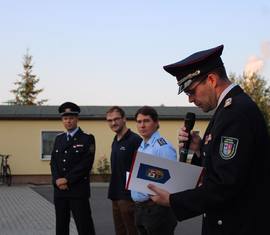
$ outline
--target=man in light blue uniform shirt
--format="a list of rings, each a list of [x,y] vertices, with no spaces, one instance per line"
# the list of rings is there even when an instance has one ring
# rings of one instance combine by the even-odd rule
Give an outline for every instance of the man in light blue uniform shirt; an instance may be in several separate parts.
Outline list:
[[[174,234],[174,230],[176,226],[177,222],[175,217],[170,208],[162,206],[156,204],[151,200],[149,195],[134,191],[131,191],[132,198],[135,202],[135,220],[136,226],[140,235],[170,235]],[[176,161],[177,157],[176,151],[170,143],[162,137],[160,135],[158,131],[159,126],[158,115],[155,109],[148,106],[144,106],[137,111],[135,115],[135,119],[137,124],[138,133],[139,132],[143,139],[138,151],[156,156],[157,157],[163,158],[171,160]]]
[[[141,152],[153,155],[158,157],[176,161],[177,157],[176,151],[170,143],[162,137],[161,137],[160,133],[156,130],[152,135],[148,141],[143,140],[141,144],[138,149],[139,152]],[[132,197],[134,201],[144,201],[149,200],[149,198],[148,194],[144,194],[139,192],[132,191]]]

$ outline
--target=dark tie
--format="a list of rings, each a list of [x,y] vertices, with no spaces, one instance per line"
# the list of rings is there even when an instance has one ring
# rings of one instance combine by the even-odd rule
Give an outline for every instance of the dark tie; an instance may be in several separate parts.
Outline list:
[[[72,137],[69,133],[67,136],[67,141],[69,141],[73,138]]]

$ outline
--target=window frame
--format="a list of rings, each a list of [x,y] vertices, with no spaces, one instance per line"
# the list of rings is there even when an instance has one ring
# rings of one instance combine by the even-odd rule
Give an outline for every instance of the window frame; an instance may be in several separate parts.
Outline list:
[[[44,133],[55,133],[55,138],[54,136],[53,142],[54,144],[54,141],[57,135],[61,134],[64,132],[60,130],[41,130],[40,135],[40,139],[41,143],[40,148],[40,160],[45,161],[50,161],[51,159],[51,154],[45,154],[43,153],[44,139],[43,140],[44,136]],[[53,148],[53,145],[52,146]],[[52,152],[52,149],[51,150]]]

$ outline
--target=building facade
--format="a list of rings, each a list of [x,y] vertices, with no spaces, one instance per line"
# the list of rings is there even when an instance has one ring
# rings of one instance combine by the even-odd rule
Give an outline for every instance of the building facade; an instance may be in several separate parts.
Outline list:
[[[64,131],[60,117],[57,110],[58,106],[7,106],[1,105],[0,110],[0,154],[10,154],[11,156],[8,161],[10,165],[13,177],[13,182],[18,183],[30,183],[43,184],[50,182],[50,168],[49,163],[52,146],[55,136]],[[81,111],[79,125],[86,133],[92,133],[96,139],[96,152],[94,165],[91,177],[93,181],[100,180],[97,176],[99,172],[97,169],[99,161],[106,159],[109,161],[111,149],[111,143],[115,134],[110,130],[106,121],[106,112],[110,106],[82,106]],[[160,133],[165,137],[177,148],[177,134],[179,129],[184,123],[185,113],[192,112],[196,114],[196,121],[194,129],[199,131],[202,136],[212,114],[205,114],[195,107],[171,107],[157,106],[156,109],[160,117]],[[134,116],[139,106],[124,106],[127,118],[127,126],[136,133],[137,131]]]

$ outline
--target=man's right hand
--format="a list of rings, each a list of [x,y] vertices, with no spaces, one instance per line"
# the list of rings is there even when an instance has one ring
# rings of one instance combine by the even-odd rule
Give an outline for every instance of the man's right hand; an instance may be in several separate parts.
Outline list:
[[[56,184],[57,186],[60,190],[64,190],[68,189],[67,180],[66,178],[59,178],[56,180]]]
[[[199,132],[192,131],[191,134],[190,138],[192,138],[190,143],[190,147],[189,148],[199,156],[200,152],[200,145],[201,139],[198,133]],[[179,130],[178,139],[179,143],[179,147],[180,151],[183,147],[185,142],[189,139],[189,135],[186,131],[186,129],[187,128],[183,127]]]
[[[184,141],[185,143],[188,139],[189,134],[186,132],[186,128],[184,127],[182,127],[179,131],[178,135],[179,149],[182,149],[184,145]]]
[[[68,185],[66,184],[64,184],[57,187],[61,190],[67,190],[68,189]]]

